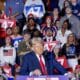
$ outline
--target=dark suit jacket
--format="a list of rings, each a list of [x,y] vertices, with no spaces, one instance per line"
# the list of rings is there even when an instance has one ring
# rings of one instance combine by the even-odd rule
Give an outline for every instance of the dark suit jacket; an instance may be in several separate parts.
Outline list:
[[[27,54],[23,57],[23,60],[20,71],[20,75],[29,75],[29,73],[35,70],[36,69],[37,69],[41,70],[39,62],[37,57],[34,52],[31,52]],[[52,75],[55,73],[53,71],[55,68],[62,74],[66,73],[66,70],[54,59],[52,53],[46,53],[48,54],[44,54],[44,57],[47,69],[48,75]]]

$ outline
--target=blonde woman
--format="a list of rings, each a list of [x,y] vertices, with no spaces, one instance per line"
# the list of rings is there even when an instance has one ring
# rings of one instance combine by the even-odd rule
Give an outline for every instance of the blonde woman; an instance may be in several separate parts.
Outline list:
[[[74,34],[72,33],[71,35],[70,33],[67,39],[67,43],[63,45],[62,51],[66,56],[68,60],[69,66],[73,68],[74,71],[75,67],[78,63],[77,56],[79,52],[78,49],[79,51],[79,46],[77,42]]]

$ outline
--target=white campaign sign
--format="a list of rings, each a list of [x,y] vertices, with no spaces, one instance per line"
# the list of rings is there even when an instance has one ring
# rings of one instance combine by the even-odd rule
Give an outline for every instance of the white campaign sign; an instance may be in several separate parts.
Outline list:
[[[30,0],[32,1],[27,0],[24,7],[24,14],[26,18],[29,14],[33,14],[35,16],[40,18],[44,16],[45,12],[44,5],[42,1],[43,0]]]

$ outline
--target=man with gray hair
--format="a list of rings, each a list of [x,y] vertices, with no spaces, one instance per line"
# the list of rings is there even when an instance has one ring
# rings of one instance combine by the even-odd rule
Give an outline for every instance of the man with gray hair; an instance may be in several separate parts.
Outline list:
[[[54,58],[52,53],[48,52],[45,54],[44,51],[44,47],[43,40],[42,39],[38,37],[39,38],[34,38],[32,39],[30,45],[31,43],[31,49],[32,51],[24,56],[23,59],[23,60],[20,71],[20,75],[37,75],[35,76],[44,75],[53,75],[54,73],[54,69],[55,69],[59,72],[61,73],[59,74],[65,74],[66,72],[66,71]]]

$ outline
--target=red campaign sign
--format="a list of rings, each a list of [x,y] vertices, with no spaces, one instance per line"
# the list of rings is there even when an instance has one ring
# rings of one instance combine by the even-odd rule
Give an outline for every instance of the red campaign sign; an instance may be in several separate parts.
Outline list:
[[[64,59],[57,59],[57,60],[62,66],[64,63]]]
[[[6,65],[2,66],[2,68],[5,73],[7,77],[11,77],[12,75],[11,71],[11,67],[7,64],[8,65],[4,64]]]
[[[0,19],[0,23],[2,24],[1,27],[5,29],[8,27],[12,27],[16,25],[16,21],[15,20],[5,19]]]
[[[3,50],[3,55],[6,56],[13,56],[13,49],[11,49],[5,50],[7,49]]]
[[[63,57],[58,57],[57,60],[64,68],[68,68],[69,66],[67,60],[65,56],[61,56]]]
[[[44,42],[44,50],[52,51],[55,46],[60,42],[56,41],[53,41],[51,42]]]

